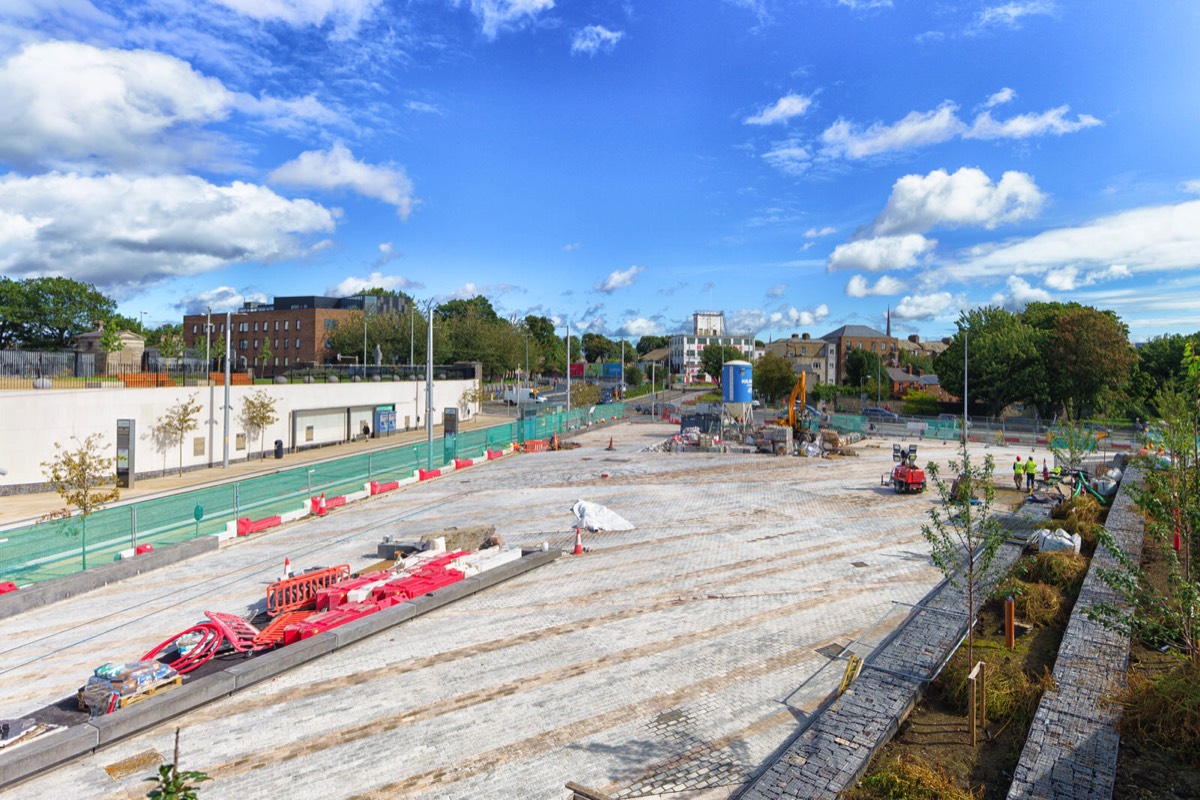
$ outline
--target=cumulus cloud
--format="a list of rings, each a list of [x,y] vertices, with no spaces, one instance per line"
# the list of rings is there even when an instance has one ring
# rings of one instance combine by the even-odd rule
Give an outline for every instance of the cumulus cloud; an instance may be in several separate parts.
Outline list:
[[[1000,292],[995,294],[991,299],[991,304],[1013,311],[1021,311],[1031,302],[1048,302],[1052,300],[1051,294],[1046,290],[1034,287],[1029,282],[1018,276],[1012,275],[1007,280],[1006,284],[1008,289],[1008,293]]]
[[[821,136],[827,154],[854,159],[859,159],[890,151],[941,143],[960,135],[967,130],[966,125],[956,116],[956,104],[948,102],[929,112],[911,112],[897,122],[891,125],[876,123],[864,130],[841,118],[824,131]]]
[[[336,142],[329,151],[308,151],[270,172],[269,181],[295,187],[328,190],[348,189],[364,196],[380,200],[394,206],[402,219],[407,219],[416,201],[413,184],[402,169],[372,165],[356,160],[347,147]]]
[[[892,316],[897,319],[906,320],[929,320],[956,315],[960,302],[948,292],[938,292],[933,294],[905,296],[892,311]]]
[[[571,50],[572,54],[580,54],[592,56],[600,52],[611,52],[624,35],[623,32],[610,30],[600,25],[590,25],[575,32],[572,39]]]
[[[439,116],[443,116],[442,110],[435,105],[420,101],[409,101],[404,104],[406,109],[415,113],[428,114],[433,114]]]
[[[801,144],[796,138],[773,143],[772,149],[764,153],[762,157],[771,166],[787,174],[799,176],[807,171],[811,163],[811,155],[806,147]]]
[[[388,275],[375,271],[364,277],[348,277],[337,284],[326,288],[325,292],[327,296],[340,297],[352,296],[374,288],[380,288],[391,291],[396,290],[402,291],[414,288],[420,288],[422,285],[400,275]]]
[[[267,3],[260,0],[214,0],[219,4],[241,15],[260,21],[279,22],[295,27],[332,25],[334,39],[348,39],[354,35],[363,21],[369,18],[380,4],[380,0],[271,0]]]
[[[1100,120],[1088,114],[1077,115],[1074,121],[1066,118],[1070,106],[1064,105],[1039,114],[1034,113],[1018,115],[1003,121],[994,120],[987,110],[976,117],[970,129],[963,134],[965,139],[1020,139],[1051,134],[1060,136],[1103,124]]]
[[[649,335],[662,335],[664,328],[660,322],[654,320],[641,317],[637,317],[626,320],[615,332],[618,336],[629,337],[639,337]]]
[[[203,274],[236,263],[277,261],[300,258],[320,245],[306,245],[310,236],[334,231],[335,214],[310,200],[288,200],[261,186],[237,181],[221,187],[192,176],[128,177],[113,175],[94,177],[54,173],[25,178],[10,173],[0,178],[0,235],[7,239],[0,253],[0,273],[15,275],[67,275],[115,294],[151,286],[172,277]]]
[[[1072,264],[1049,270],[1044,278],[1044,285],[1052,290],[1062,292],[1071,291],[1104,282],[1132,277],[1131,272],[1125,264],[1115,264],[1105,269],[1086,272],[1082,274],[1078,267]]]
[[[898,294],[905,288],[904,284],[898,280],[886,275],[880,277],[872,287],[866,278],[860,275],[853,275],[845,287],[845,292],[848,296],[858,298],[870,296],[882,296]]]
[[[871,232],[878,235],[924,232],[936,227],[980,226],[991,229],[1000,225],[1036,216],[1045,198],[1029,175],[1016,171],[1005,172],[998,183],[993,184],[990,178],[979,168],[961,168],[951,175],[941,168],[926,175],[906,175],[896,181],[884,210],[873,223]]]
[[[936,240],[914,233],[897,236],[882,236],[850,242],[836,247],[827,262],[827,271],[846,269],[864,270],[870,272],[880,272],[892,269],[903,269],[917,265],[923,256],[931,251],[936,245]]]
[[[1079,226],[1049,230],[1029,238],[992,246],[979,246],[964,252],[961,262],[953,266],[954,275],[961,277],[996,277],[1016,274],[1043,273],[1069,265],[1092,270],[1107,270],[1117,265],[1126,270],[1139,273],[1196,269],[1200,264],[1200,199],[1177,204],[1137,208],[1100,218]]]
[[[1193,194],[1200,194],[1200,179],[1195,179],[1184,182],[1181,186],[1182,191]]]
[[[534,20],[541,13],[554,8],[554,0],[470,0],[470,9],[480,21],[483,35],[489,39],[495,39],[501,31],[518,28]]]
[[[611,294],[617,289],[627,287],[632,285],[636,276],[645,270],[644,266],[635,265],[625,270],[615,270],[609,274],[605,280],[594,285],[594,290],[602,293]]]
[[[728,319],[730,332],[756,335],[763,330],[776,328],[812,326],[826,319],[830,313],[827,305],[821,304],[811,309],[798,309],[794,307],[785,307],[772,311],[757,309],[740,309],[733,312]]]
[[[271,300],[264,292],[241,290],[229,286],[221,286],[181,298],[179,302],[173,304],[173,308],[180,310],[185,314],[201,314],[211,308],[214,313],[239,310],[246,302],[267,303]]]
[[[518,287],[510,284],[498,284],[478,285],[472,282],[468,282],[450,293],[437,298],[439,302],[456,299],[467,300],[482,295],[490,299],[507,294],[524,291]],[[418,287],[419,284],[412,284]]]
[[[803,115],[811,105],[812,101],[809,97],[789,92],[773,104],[748,117],[744,120],[744,124],[763,126],[777,123],[786,122],[792,118]]]

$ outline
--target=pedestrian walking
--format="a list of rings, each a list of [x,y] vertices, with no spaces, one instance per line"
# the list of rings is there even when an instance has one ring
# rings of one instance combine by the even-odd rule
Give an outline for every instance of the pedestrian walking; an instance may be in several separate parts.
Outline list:
[[[1019,491],[1022,487],[1022,481],[1024,470],[1020,455],[1017,455],[1013,467],[1013,476],[1015,488]]]
[[[1031,493],[1034,487],[1037,471],[1037,466],[1036,461],[1033,456],[1030,456],[1025,463],[1024,469],[1026,480],[1026,488]]]

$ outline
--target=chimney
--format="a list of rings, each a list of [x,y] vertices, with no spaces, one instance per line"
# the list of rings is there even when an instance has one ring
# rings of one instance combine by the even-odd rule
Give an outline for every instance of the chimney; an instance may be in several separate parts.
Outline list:
[[[913,376],[913,367],[911,363],[907,365],[907,374],[911,376],[912,374]]]
[[[918,334],[913,334],[908,337],[908,341],[909,341],[915,344],[920,344],[920,339]]]
[[[805,340],[809,340],[810,338],[810,334],[806,332],[802,334],[802,339]]]

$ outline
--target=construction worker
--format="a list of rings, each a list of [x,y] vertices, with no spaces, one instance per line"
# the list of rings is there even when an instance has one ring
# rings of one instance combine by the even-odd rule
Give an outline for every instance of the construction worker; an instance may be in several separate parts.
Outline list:
[[[1025,463],[1024,469],[1026,480],[1026,488],[1031,493],[1034,487],[1037,471],[1037,464],[1032,454]]]
[[[552,435],[550,445],[550,449],[554,451],[559,450],[559,441],[558,436],[556,431]]]
[[[1013,476],[1015,487],[1018,491],[1021,489],[1024,470],[1020,455],[1017,455],[1013,468]]]

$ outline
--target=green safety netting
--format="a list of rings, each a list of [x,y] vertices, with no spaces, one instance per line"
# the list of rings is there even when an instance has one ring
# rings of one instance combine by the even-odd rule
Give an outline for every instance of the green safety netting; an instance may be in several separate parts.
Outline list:
[[[440,468],[456,458],[471,459],[527,439],[547,438],[552,434],[624,414],[624,404],[616,403],[563,412],[558,410],[534,418],[467,431],[428,441],[400,444],[394,447],[297,467],[271,474],[96,511],[84,520],[79,516],[42,522],[0,531],[0,582],[10,581],[22,585],[64,576],[86,568],[115,560],[121,552],[146,543],[158,547],[224,531],[239,518],[262,519],[300,509],[320,492],[330,497],[363,490],[372,480],[382,482],[410,478],[418,468]],[[195,519],[199,507],[201,520]]]

